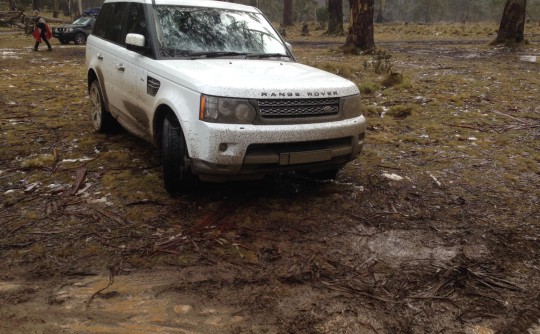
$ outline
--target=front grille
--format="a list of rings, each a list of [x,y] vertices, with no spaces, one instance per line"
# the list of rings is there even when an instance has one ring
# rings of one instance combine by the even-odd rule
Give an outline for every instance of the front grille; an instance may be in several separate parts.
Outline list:
[[[301,117],[325,116],[338,114],[339,110],[339,98],[333,98],[329,99],[281,99],[259,100],[258,105],[261,117],[266,118],[278,118]]]

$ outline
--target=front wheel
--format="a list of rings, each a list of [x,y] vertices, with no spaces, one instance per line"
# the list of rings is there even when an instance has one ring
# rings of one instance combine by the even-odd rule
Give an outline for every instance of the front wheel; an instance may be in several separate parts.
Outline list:
[[[105,103],[104,103],[100,86],[98,80],[95,80],[91,83],[89,91],[90,99],[92,104],[91,115],[93,125],[95,130],[99,132],[106,132],[114,128],[116,120],[112,116],[105,108]]]
[[[74,43],[78,45],[80,44],[84,44],[86,41],[86,35],[83,33],[77,33],[74,37]]]
[[[66,45],[64,44],[69,44],[69,40],[65,39],[59,39],[60,43]]]
[[[164,183],[166,189],[168,193],[173,194],[181,192],[187,192],[194,189],[197,184],[197,177],[192,173],[188,154],[185,141],[182,130],[176,119],[170,116],[163,121],[162,134],[162,159]]]

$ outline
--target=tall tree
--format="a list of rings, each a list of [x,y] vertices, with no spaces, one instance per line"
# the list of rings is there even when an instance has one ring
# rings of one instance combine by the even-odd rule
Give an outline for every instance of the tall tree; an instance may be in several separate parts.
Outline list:
[[[507,0],[505,6],[498,33],[496,38],[495,43],[515,42],[519,43],[524,41],[524,30],[526,14],[526,0]]]
[[[283,26],[291,26],[294,24],[293,13],[293,0],[284,0],[283,15]]]
[[[348,35],[344,47],[345,51],[350,51],[356,49],[367,51],[375,49],[374,34],[374,0],[349,0],[350,8],[350,21]]]
[[[384,22],[384,13],[386,5],[386,0],[380,0],[380,5],[378,13],[376,20],[377,23],[380,23]]]
[[[334,35],[341,35],[344,33],[343,26],[343,11],[342,0],[328,0],[328,27],[327,34]]]

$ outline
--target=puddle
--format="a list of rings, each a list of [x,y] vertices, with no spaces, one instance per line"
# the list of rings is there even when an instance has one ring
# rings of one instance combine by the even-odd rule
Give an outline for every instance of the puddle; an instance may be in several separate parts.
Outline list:
[[[430,261],[434,263],[444,264],[449,262],[460,253],[461,246],[447,245],[440,239],[433,235],[426,235],[425,231],[411,230],[413,231],[392,231],[376,234],[370,236],[354,237],[351,244],[353,251],[362,254],[367,250],[377,259],[386,263],[389,267],[398,268],[404,263],[415,261]]]
[[[529,62],[535,62],[533,63],[537,62],[537,57],[536,55],[532,56],[534,55],[529,55],[525,56],[520,56],[520,60],[522,61]]]
[[[0,292],[6,292],[16,290],[20,287],[20,285],[4,282],[0,282]]]
[[[467,331],[467,334],[495,334],[495,331],[487,327],[480,326],[476,326]]]
[[[19,59],[21,58],[17,52],[8,50],[1,50],[0,53],[1,58],[4,59]]]
[[[105,276],[92,277],[73,283],[58,290],[53,294],[51,302],[75,316],[66,319],[63,328],[80,333],[113,333],[117,334],[154,333],[214,333],[225,332],[232,327],[240,325],[244,322],[244,318],[235,314],[237,311],[231,310],[217,303],[203,300],[199,297],[189,293],[182,293],[169,288],[179,281],[175,274],[151,274],[147,273],[124,276],[116,276],[112,285],[98,295],[94,295],[109,284],[109,277]],[[81,318],[77,315],[83,313],[91,315],[92,320]]]
[[[393,267],[395,266],[399,267],[403,262],[429,260],[440,263],[446,263],[453,259],[458,253],[458,247],[443,246],[443,242],[434,236],[427,237],[422,231],[392,231],[380,234],[373,237],[368,241],[367,246],[382,260]]]

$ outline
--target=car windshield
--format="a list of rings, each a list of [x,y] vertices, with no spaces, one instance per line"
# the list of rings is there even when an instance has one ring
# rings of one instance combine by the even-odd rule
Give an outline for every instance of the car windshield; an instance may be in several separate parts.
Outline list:
[[[89,17],[81,17],[79,18],[72,23],[75,25],[87,25],[93,19]]]
[[[210,8],[171,6],[156,6],[155,11],[158,38],[162,57],[224,57],[240,55],[262,57],[288,57],[287,50],[281,39],[263,15],[249,12]]]

